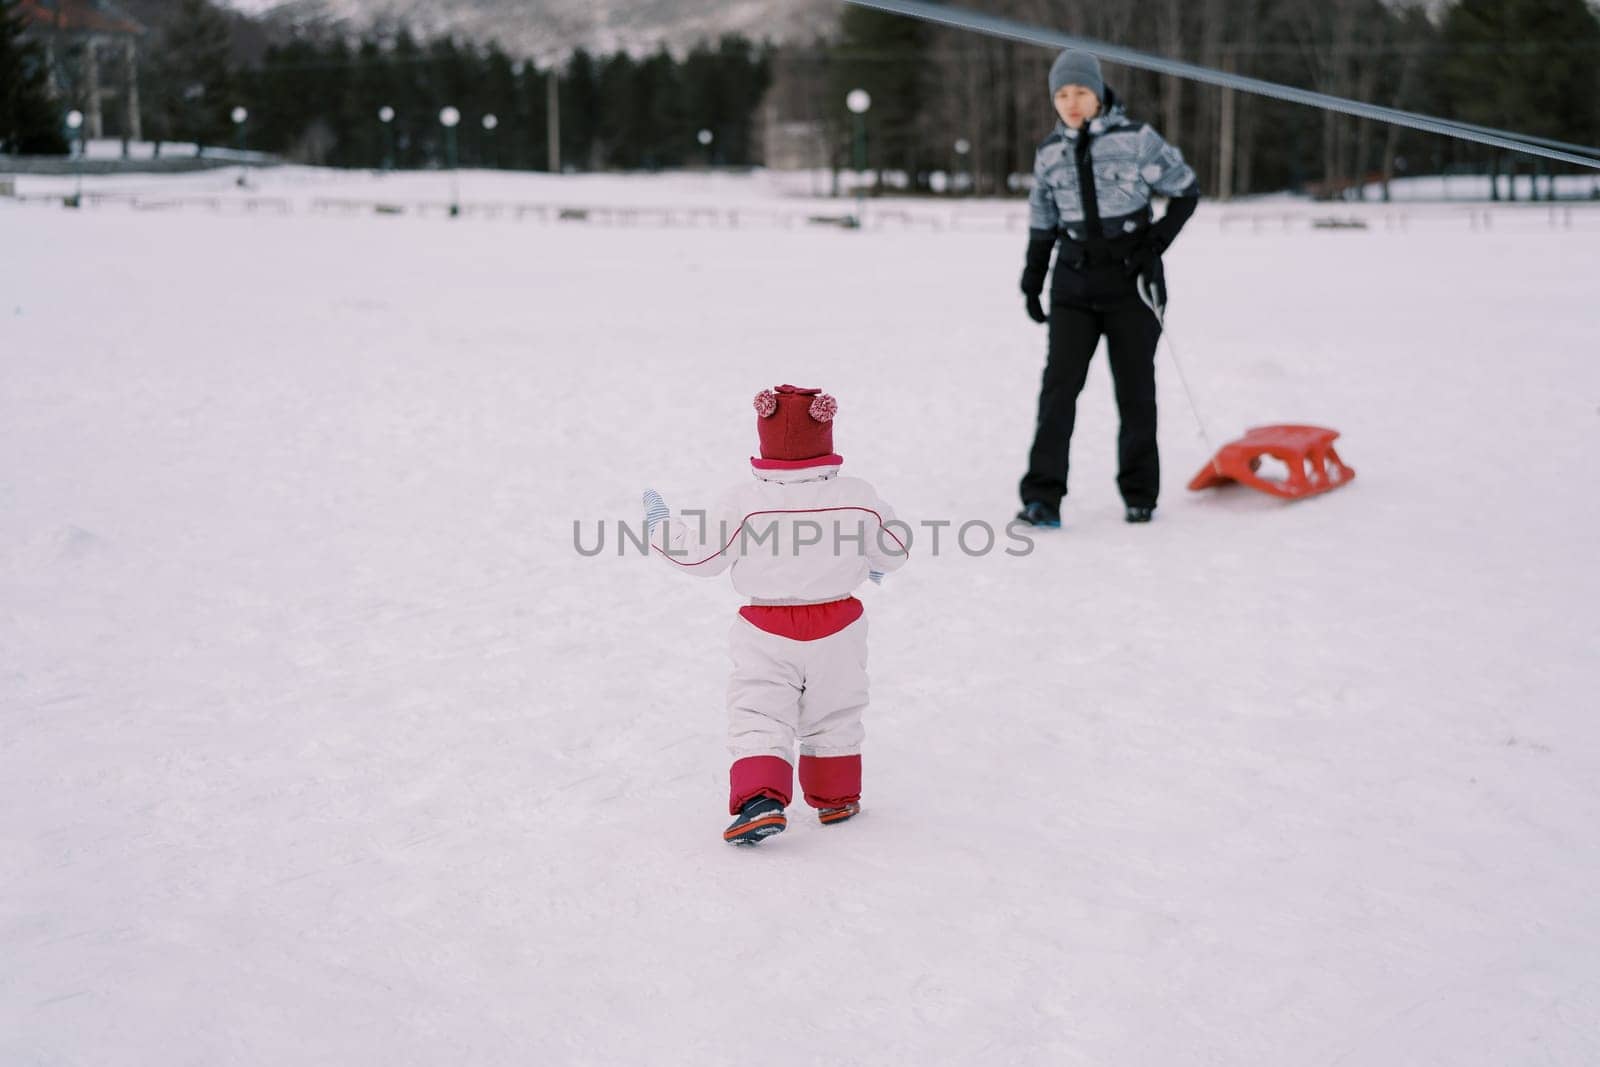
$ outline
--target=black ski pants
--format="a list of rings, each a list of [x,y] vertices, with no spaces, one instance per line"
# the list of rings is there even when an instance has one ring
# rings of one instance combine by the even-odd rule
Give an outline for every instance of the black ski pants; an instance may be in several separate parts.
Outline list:
[[[1039,398],[1035,438],[1019,493],[1024,503],[1038,501],[1058,508],[1067,488],[1070,448],[1078,397],[1086,381],[1089,365],[1103,335],[1106,340],[1120,418],[1118,487],[1126,506],[1156,507],[1160,484],[1154,363],[1161,327],[1153,312],[1139,300],[1130,283],[1105,292],[1105,298],[1085,299],[1086,294],[1065,293],[1058,279],[1051,300],[1048,356]]]

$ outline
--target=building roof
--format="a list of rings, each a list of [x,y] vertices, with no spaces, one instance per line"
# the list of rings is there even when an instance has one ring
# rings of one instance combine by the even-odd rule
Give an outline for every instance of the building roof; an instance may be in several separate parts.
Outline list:
[[[103,0],[21,0],[18,12],[25,27],[41,32],[56,30],[69,33],[92,33],[114,35],[143,35],[146,28]]]

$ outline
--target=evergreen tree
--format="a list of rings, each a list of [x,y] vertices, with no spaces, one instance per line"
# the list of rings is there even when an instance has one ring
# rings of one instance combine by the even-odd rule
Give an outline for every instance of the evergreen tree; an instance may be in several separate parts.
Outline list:
[[[308,159],[305,152],[310,124],[316,117],[310,110],[317,104],[307,85],[321,59],[320,49],[315,42],[300,36],[269,48],[260,67],[248,80],[249,91],[248,102],[252,117],[253,141],[256,147],[301,161]]]
[[[636,168],[640,165],[641,152],[638,116],[639,91],[636,64],[626,52],[619,52],[604,59],[599,66],[597,80],[597,120],[595,130],[597,149],[596,165],[603,167]]]
[[[1461,0],[1445,12],[1442,28],[1443,53],[1437,73],[1454,118],[1582,143],[1595,143],[1600,132],[1600,100],[1596,99],[1595,69],[1600,65],[1600,21],[1583,0]]]
[[[149,113],[145,119],[157,139],[188,139],[199,145],[226,143],[231,136],[230,112],[239,102],[231,59],[232,45],[228,20],[210,0],[179,0],[151,61],[145,82]]]
[[[681,69],[683,107],[690,132],[708,129],[714,136],[709,151],[697,158],[719,165],[749,165],[755,162],[752,125],[757,104],[763,100],[772,81],[772,50],[756,48],[745,38],[733,34],[722,39],[714,50],[705,44],[698,45],[687,55]]]
[[[459,163],[470,163],[471,139],[471,123],[475,121],[472,104],[472,88],[478,79],[476,52],[450,38],[434,40],[427,50],[423,84],[426,88],[427,114],[423,116],[422,142],[429,147],[429,161],[438,166],[448,166],[450,161],[448,152],[450,136],[439,121],[439,113],[445,106],[453,106],[461,113],[462,119],[454,134]]]
[[[568,64],[560,86],[561,150],[564,167],[593,167],[599,165],[596,152],[596,128],[599,111],[599,92],[594,59],[586,50],[580,48],[574,52]]]
[[[924,128],[933,82],[933,60],[927,53],[932,30],[925,22],[853,6],[841,14],[840,39],[834,51],[831,114],[844,138],[852,137],[853,118],[844,108],[848,92],[865,88],[873,102],[866,118],[868,167],[878,171],[895,170],[906,172],[919,187],[923,184],[922,167],[927,137]]]
[[[1594,143],[1600,126],[1600,101],[1596,101],[1596,69],[1600,64],[1600,22],[1582,0],[1460,0],[1446,11],[1441,29],[1441,48],[1435,74],[1449,116],[1472,122],[1560,140]],[[1528,164],[1536,175],[1550,172],[1544,160],[1528,162],[1516,155],[1456,144],[1451,154],[1481,161],[1488,155],[1492,175],[1491,198],[1500,198],[1499,172],[1507,165],[1513,177],[1511,197],[1517,196],[1514,175]],[[1536,180],[1532,195],[1540,195]]]
[[[696,131],[691,128],[684,104],[681,71],[675,60],[663,47],[641,64],[637,72],[638,96],[632,109],[641,154],[637,164],[651,170],[685,165],[694,147]]]
[[[331,138],[326,162],[339,166],[371,165],[371,157],[360,154],[359,131],[370,131],[371,119],[357,114],[357,52],[343,36],[331,40],[327,45],[318,72],[316,92],[322,119]]]
[[[421,78],[423,55],[422,46],[407,29],[402,28],[396,36],[390,54],[394,75],[390,99],[380,101],[378,106],[392,106],[396,112],[393,132],[396,148],[396,167],[415,168],[424,163],[425,131],[435,130],[438,105],[430,99],[426,87]]]
[[[351,140],[348,166],[380,167],[389,155],[388,139],[394,132],[379,120],[379,110],[384,107],[393,107],[392,97],[397,79],[395,71],[380,42],[372,38],[365,38],[360,43],[354,56],[355,68],[343,109]]]
[[[48,95],[48,74],[43,50],[35,44],[21,41],[22,24],[16,0],[0,0],[0,153],[25,154],[63,154],[69,148],[61,129],[61,120]]]
[[[507,168],[518,153],[527,129],[518,112],[519,98],[516,67],[510,57],[496,45],[492,45],[480,60],[480,75],[474,79],[475,91],[471,104],[475,109],[471,115],[472,126],[469,138],[476,165],[491,168]],[[498,124],[494,131],[486,130],[481,121],[489,114],[494,115]]]

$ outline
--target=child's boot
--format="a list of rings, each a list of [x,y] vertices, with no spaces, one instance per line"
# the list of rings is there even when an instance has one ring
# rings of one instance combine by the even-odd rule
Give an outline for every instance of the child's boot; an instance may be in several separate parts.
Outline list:
[[[818,813],[819,821],[824,825],[829,825],[845,821],[858,814],[861,810],[859,802],[848,802],[841,806],[837,807],[819,809]]]
[[[758,796],[745,803],[736,819],[724,832],[724,840],[735,845],[754,845],[766,838],[781,832],[786,828],[787,822],[783,805],[776,800],[765,796]]]

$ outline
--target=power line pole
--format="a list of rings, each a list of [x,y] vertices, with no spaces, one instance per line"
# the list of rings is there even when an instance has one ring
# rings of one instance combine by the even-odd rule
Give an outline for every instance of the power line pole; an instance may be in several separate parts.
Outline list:
[[[553,65],[547,77],[547,125],[549,170],[553,173],[561,173],[560,142],[559,71]]]
[[[1225,201],[1231,198],[1234,184],[1233,179],[1235,148],[1235,91],[1230,87],[1224,87],[1221,91],[1219,131],[1218,199]],[[1234,63],[1231,55],[1224,58],[1222,70],[1232,73]]]

